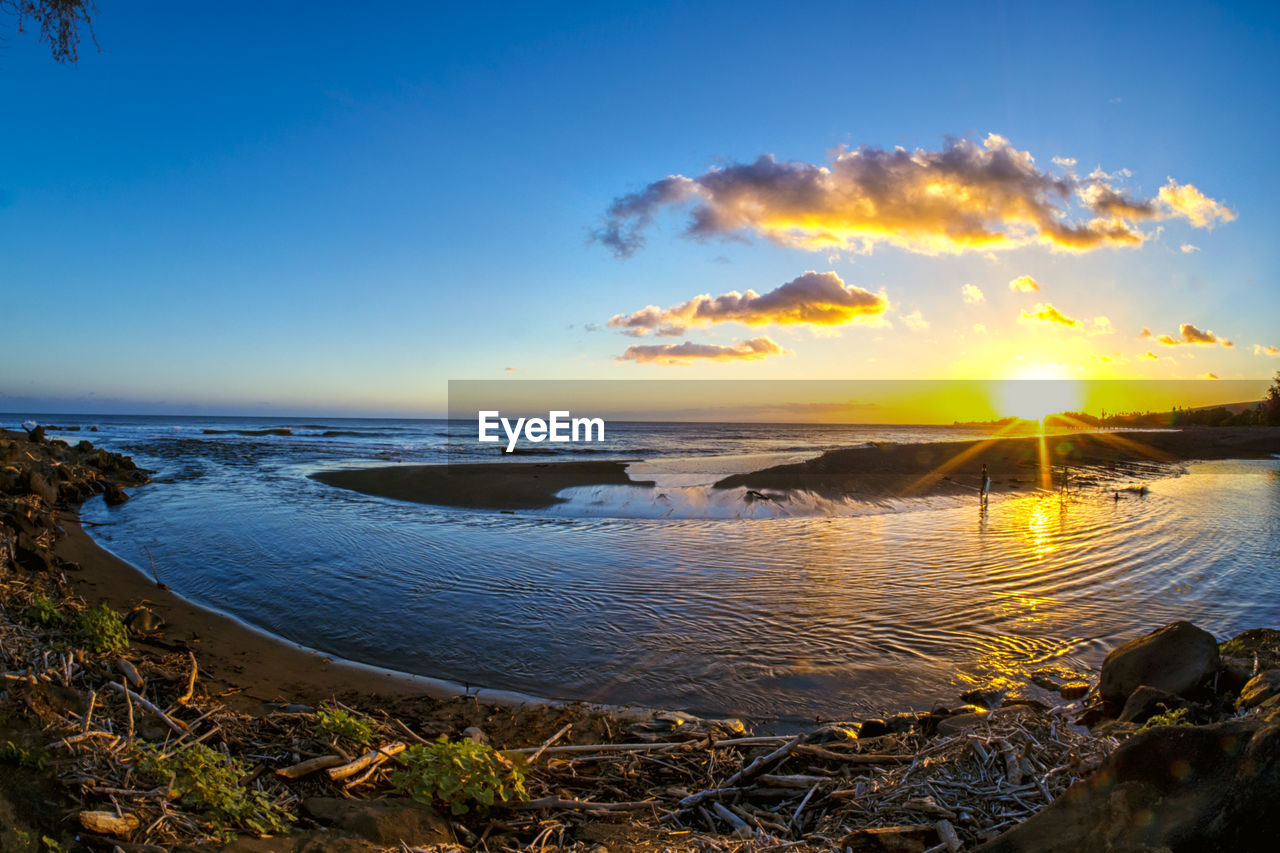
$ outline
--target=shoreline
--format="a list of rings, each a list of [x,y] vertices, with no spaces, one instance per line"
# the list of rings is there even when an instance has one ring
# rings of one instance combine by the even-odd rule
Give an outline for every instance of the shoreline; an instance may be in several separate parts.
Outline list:
[[[744,488],[770,499],[785,499],[785,493],[804,490],[828,498],[851,498],[871,501],[898,498],[976,494],[982,464],[989,465],[993,492],[1022,492],[1058,489],[1062,467],[1072,468],[1072,485],[1094,485],[1121,477],[1144,479],[1151,475],[1150,465],[1164,466],[1188,461],[1235,458],[1264,458],[1280,452],[1280,427],[1229,427],[1225,428],[1186,428],[1164,431],[1102,431],[914,444],[884,444],[827,451],[809,460],[724,477],[712,484],[715,489]],[[627,461],[560,461],[537,463],[483,463],[389,466],[319,472],[308,476],[324,484],[373,496],[425,504],[483,510],[542,509],[563,501],[557,493],[570,487],[616,485],[653,488],[654,482],[631,480],[626,472]]]
[[[1096,680],[1054,684],[1062,705],[1006,698],[1002,689],[974,689],[958,697],[962,704],[809,727],[795,735],[755,737],[742,722],[586,704],[529,703],[511,693],[457,696],[444,683],[332,659],[182,598],[95,542],[78,522],[77,507],[94,494],[148,482],[127,458],[97,450],[87,443],[4,442],[0,760],[24,769],[0,774],[0,842],[26,842],[38,828],[59,843],[150,851],[221,849],[231,829],[261,837],[236,849],[283,853],[304,849],[384,850],[434,844],[490,849],[741,850],[741,841],[800,850],[856,849],[1052,853],[1040,840],[1083,826],[1100,839],[1133,831],[1127,811],[1112,817],[1115,797],[1132,794],[1134,808],[1167,796],[1150,828],[1174,836],[1192,811],[1224,849],[1265,849],[1253,843],[1251,816],[1273,798],[1248,754],[1280,755],[1280,630],[1250,630],[1224,643],[1189,623],[1178,622],[1114,648]],[[487,812],[447,819],[437,797],[411,798],[394,773],[407,741],[491,744],[507,764],[524,761],[530,789],[491,820]],[[149,787],[147,763],[159,748],[227,766],[236,781],[229,796],[249,811],[218,811],[213,801]],[[85,629],[99,600],[123,609],[142,601],[168,625],[128,627],[132,642],[105,646]],[[370,737],[340,744],[331,719],[337,708],[368,728]],[[1196,772],[1170,789],[1168,759],[1184,760]],[[545,844],[548,823],[567,829],[553,848]],[[1187,721],[1147,725],[1176,707]],[[1227,799],[1202,797],[1204,779]],[[1240,746],[1223,759],[1224,735]]]
[[[326,484],[378,497],[463,508],[513,510],[546,508],[562,501],[555,495],[564,489],[579,486],[613,485],[654,486],[653,481],[632,481],[626,472],[627,461],[573,461],[538,463],[466,463],[431,465],[406,465],[316,472],[308,477]]]
[[[75,586],[90,604],[104,603],[124,613],[143,603],[166,621],[163,645],[138,641],[161,651],[172,651],[174,646],[199,654],[202,681],[221,685],[228,693],[264,704],[278,702],[316,704],[324,700],[348,694],[438,700],[473,697],[480,701],[516,705],[539,704],[553,705],[562,701],[458,683],[343,659],[322,650],[313,649],[250,624],[238,618],[190,600],[169,588],[161,588],[142,569],[124,560],[96,542],[75,517],[63,512],[58,519],[67,534],[55,545],[54,554],[80,567],[73,575]],[[289,678],[276,677],[285,672]]]

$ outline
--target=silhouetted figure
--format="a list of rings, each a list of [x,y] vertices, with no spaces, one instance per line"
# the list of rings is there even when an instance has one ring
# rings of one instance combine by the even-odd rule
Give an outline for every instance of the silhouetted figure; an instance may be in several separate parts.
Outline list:
[[[980,505],[984,507],[987,506],[991,483],[990,477],[987,464],[982,464],[981,477]]]

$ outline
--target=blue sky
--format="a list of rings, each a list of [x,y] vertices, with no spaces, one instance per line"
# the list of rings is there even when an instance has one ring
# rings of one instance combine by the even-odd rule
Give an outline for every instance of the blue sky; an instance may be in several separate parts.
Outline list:
[[[1279,131],[1277,13],[1275,6],[1176,4],[916,4],[905,12],[852,4],[508,5],[216,4],[100,3],[94,26],[102,52],[84,43],[76,66],[55,65],[44,46],[6,20],[0,59],[7,132],[0,141],[0,270],[5,334],[0,340],[0,410],[435,414],[452,378],[683,378],[1265,377],[1280,366],[1276,286],[1279,172],[1267,159]],[[979,146],[994,133],[1049,173],[1054,156],[1075,159],[1080,175],[1100,167],[1117,190],[1152,200],[1171,177],[1230,211],[1203,228],[1172,210],[1137,223],[1142,245],[1067,252],[1036,241],[1015,248],[926,254],[892,244],[816,250],[778,245],[764,229],[745,227],[698,240],[682,236],[690,204],[658,207],[644,247],[625,260],[590,239],[614,201],[673,174],[695,177],[771,154],[781,161],[830,165],[834,147],[941,151],[957,137]],[[849,288],[885,296],[880,314],[835,324],[710,321],[670,338],[631,338],[606,325],[612,316],[750,288],[763,295],[809,271],[832,272]],[[618,360],[630,347],[687,344],[699,356]],[[739,358],[745,340],[771,340],[768,357]],[[1046,303],[1079,325],[1035,321]],[[1219,343],[1190,344],[1181,324],[1214,334]],[[1007,282],[1028,274],[1042,290],[1014,293]],[[962,299],[965,283],[983,293],[980,303]]]

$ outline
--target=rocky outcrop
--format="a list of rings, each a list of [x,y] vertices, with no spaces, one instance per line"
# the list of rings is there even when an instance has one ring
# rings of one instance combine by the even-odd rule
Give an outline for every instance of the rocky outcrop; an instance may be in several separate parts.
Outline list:
[[[1072,786],[1053,805],[979,849],[980,853],[1084,853],[1088,851],[1202,853],[1206,851],[1271,851],[1275,849],[1274,830],[1265,818],[1280,795],[1280,726],[1248,718],[1195,727],[1164,727],[1147,730],[1124,742],[1091,777]]]
[[[1134,690],[1144,685],[1174,694],[1183,695],[1197,687],[1217,670],[1219,663],[1218,643],[1213,635],[1184,620],[1128,642],[1109,653],[1104,661],[1097,691],[1103,700],[1121,707]]]

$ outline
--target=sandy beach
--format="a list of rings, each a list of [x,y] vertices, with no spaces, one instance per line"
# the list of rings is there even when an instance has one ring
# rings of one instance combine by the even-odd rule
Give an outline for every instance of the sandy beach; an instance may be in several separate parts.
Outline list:
[[[556,494],[563,489],[577,486],[610,485],[652,486],[651,482],[632,481],[626,474],[626,463],[617,461],[418,465],[322,472],[312,475],[313,480],[371,495],[414,502],[474,508],[507,509],[531,509],[549,506],[557,502]]]

